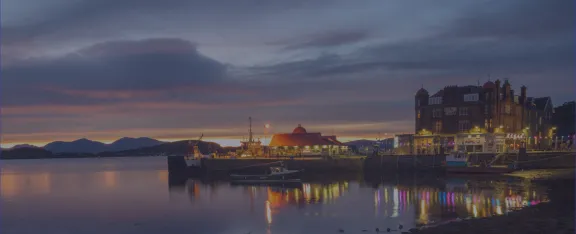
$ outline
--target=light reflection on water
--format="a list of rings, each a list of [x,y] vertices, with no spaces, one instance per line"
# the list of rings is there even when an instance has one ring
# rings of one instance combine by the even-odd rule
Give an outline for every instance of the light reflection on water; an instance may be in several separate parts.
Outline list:
[[[0,181],[0,214],[3,222],[0,228],[0,233],[157,233],[161,232],[228,233],[335,233],[340,228],[353,232],[378,227],[384,230],[388,227],[394,229],[401,223],[405,229],[463,217],[486,217],[503,214],[525,206],[535,205],[548,200],[545,188],[538,187],[526,181],[502,179],[412,178],[406,181],[383,178],[308,180],[298,188],[270,186],[236,186],[224,181],[204,181],[169,177],[164,158],[119,159],[30,160],[16,161],[2,161]]]

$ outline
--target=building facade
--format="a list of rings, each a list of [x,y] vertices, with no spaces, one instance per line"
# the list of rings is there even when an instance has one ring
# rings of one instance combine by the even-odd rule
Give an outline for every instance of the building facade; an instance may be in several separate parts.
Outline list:
[[[341,142],[337,140],[336,136],[322,136],[321,133],[308,133],[305,128],[299,124],[293,131],[292,133],[274,134],[269,145],[271,152],[270,156],[324,156],[345,155],[349,154],[347,146]]]
[[[550,98],[527,98],[527,89],[524,85],[520,89],[520,95],[516,94],[508,80],[502,84],[499,79],[494,82],[488,81],[482,86],[448,86],[432,95],[422,87],[415,95],[415,123],[414,152],[418,154],[433,154],[444,153],[456,150],[471,152],[503,152],[511,149],[516,150],[530,141],[530,137],[535,135],[530,130],[546,131],[552,126],[546,125],[547,121],[534,121],[540,117],[551,115],[552,111]],[[548,104],[542,105],[540,109],[534,104],[535,100],[548,100]]]
[[[570,102],[567,102],[562,105],[555,108],[554,113],[552,117],[552,124],[557,128],[552,137],[556,143],[555,148],[558,149],[565,149],[570,148],[575,144],[573,144],[576,132],[576,104],[575,100]]]

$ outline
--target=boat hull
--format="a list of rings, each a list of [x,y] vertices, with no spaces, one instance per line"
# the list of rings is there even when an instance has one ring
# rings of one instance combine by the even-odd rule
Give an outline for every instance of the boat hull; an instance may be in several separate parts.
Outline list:
[[[247,186],[245,185],[254,186],[274,187],[281,188],[302,188],[302,184],[301,180],[297,179],[293,179],[295,180],[272,181],[253,181],[243,180],[235,181],[231,181],[230,184],[234,186]]]
[[[236,174],[230,175],[230,177],[233,182],[256,183],[262,182],[265,183],[281,183],[286,182],[284,183],[300,182],[300,172],[295,172],[291,173],[278,174],[264,175],[246,175]]]
[[[513,168],[501,167],[447,167],[445,172],[452,173],[457,173],[478,174],[498,174],[509,173],[515,171]]]

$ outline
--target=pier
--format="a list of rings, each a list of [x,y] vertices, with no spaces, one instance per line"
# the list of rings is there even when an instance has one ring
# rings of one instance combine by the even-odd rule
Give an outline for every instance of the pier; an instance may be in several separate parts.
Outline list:
[[[215,174],[226,174],[233,170],[248,167],[281,161],[290,169],[297,169],[312,173],[353,173],[357,172],[372,173],[400,173],[423,172],[443,173],[445,170],[444,164],[446,159],[446,155],[378,155],[380,156],[362,157],[354,157],[324,158],[320,157],[300,158],[202,158],[200,167],[196,168],[187,167],[183,156],[173,156],[167,157],[168,166],[170,173],[184,173],[190,175]],[[494,161],[501,164],[506,163],[516,163],[518,169],[541,169],[574,168],[576,156],[574,152],[567,152],[532,152],[501,154],[470,154],[469,158],[469,162],[473,164],[477,164],[483,161]]]

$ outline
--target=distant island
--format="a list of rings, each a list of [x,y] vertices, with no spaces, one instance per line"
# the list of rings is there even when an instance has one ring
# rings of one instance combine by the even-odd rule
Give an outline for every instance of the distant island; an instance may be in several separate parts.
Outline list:
[[[39,147],[31,145],[17,145],[8,149],[3,149],[0,155],[0,159],[30,159],[53,158],[79,158],[104,157],[150,156],[164,154],[185,154],[190,151],[189,146],[190,141],[194,144],[197,140],[187,140],[172,142],[163,142],[155,139],[143,137],[137,138],[132,138],[124,137],[112,143],[108,144],[83,138],[70,142],[57,141],[49,143],[43,147]],[[204,153],[213,152],[223,153],[237,149],[234,147],[223,147],[216,143],[212,142],[200,141],[198,144],[199,150]]]

